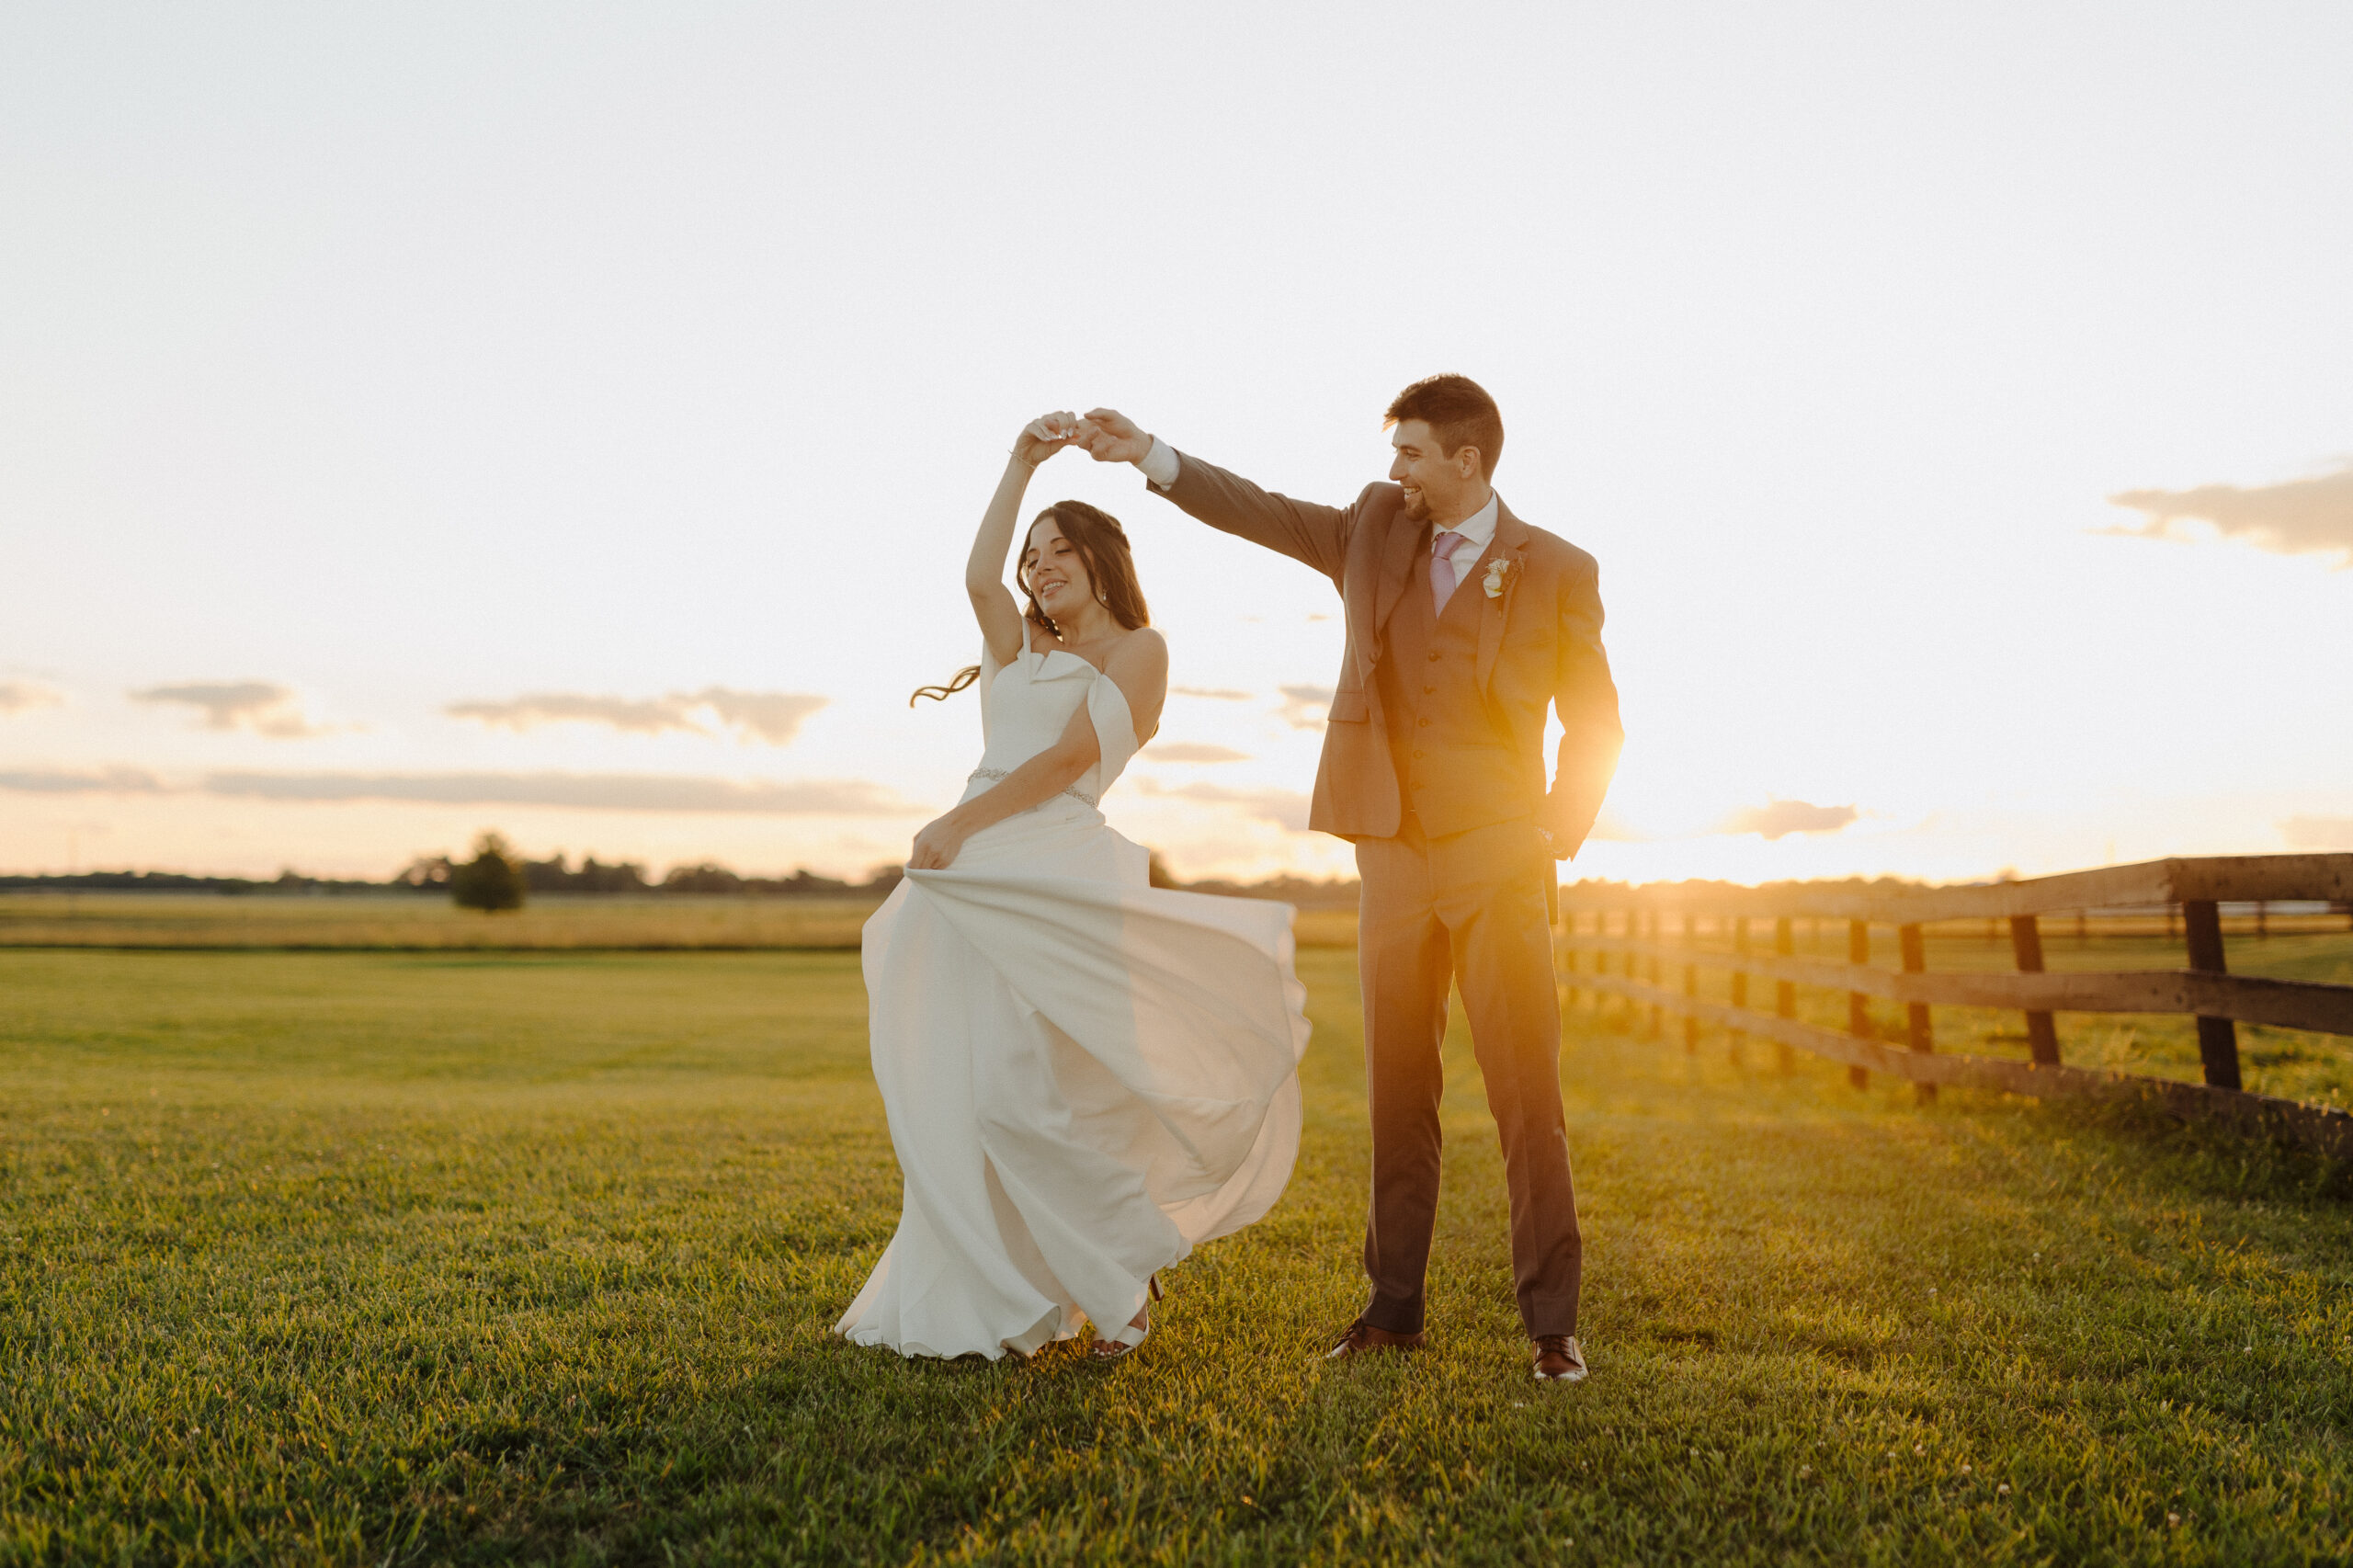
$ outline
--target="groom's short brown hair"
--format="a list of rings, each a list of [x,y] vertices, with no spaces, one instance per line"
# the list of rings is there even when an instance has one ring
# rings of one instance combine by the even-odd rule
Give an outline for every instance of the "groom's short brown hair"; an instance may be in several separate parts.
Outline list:
[[[1466,444],[1476,448],[1480,455],[1483,477],[1492,479],[1503,446],[1504,433],[1499,409],[1491,396],[1477,383],[1460,374],[1438,374],[1416,381],[1399,393],[1386,410],[1384,427],[1416,419],[1428,423],[1444,456],[1451,456]]]

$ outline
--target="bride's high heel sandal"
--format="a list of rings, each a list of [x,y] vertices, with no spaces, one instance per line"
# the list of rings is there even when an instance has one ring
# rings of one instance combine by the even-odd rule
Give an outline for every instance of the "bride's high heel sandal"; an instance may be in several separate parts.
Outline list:
[[[1140,1326],[1132,1322],[1120,1330],[1108,1340],[1097,1336],[1089,1348],[1089,1359],[1104,1362],[1115,1361],[1131,1354],[1147,1337],[1150,1328],[1148,1304],[1142,1315],[1146,1321]],[[1163,1300],[1164,1291],[1155,1272],[1147,1280],[1149,1296],[1152,1301]]]

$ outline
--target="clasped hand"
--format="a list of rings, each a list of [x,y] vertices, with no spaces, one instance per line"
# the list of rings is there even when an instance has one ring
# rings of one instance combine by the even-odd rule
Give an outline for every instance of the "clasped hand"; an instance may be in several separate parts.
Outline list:
[[[1154,437],[1115,409],[1097,408],[1082,417],[1063,410],[1047,414],[1025,426],[1017,439],[1013,454],[1032,469],[1066,446],[1078,445],[1098,462],[1138,462],[1149,454]]]

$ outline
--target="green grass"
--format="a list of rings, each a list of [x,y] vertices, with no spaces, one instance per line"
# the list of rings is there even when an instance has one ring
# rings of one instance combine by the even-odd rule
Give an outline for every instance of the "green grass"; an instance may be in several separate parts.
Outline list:
[[[1574,1024],[1563,1070],[1589,1248],[1587,1385],[1538,1389],[1511,1312],[1500,1171],[1466,1040],[1450,1040],[1449,1165],[1433,1276],[1432,1350],[1366,1367],[1316,1358],[1360,1301],[1354,1255],[1367,1171],[1351,953],[1305,955],[1317,1024],[1301,1172],[1269,1220],[1178,1268],[1153,1340],[1108,1370],[1058,1352],[1029,1365],[907,1363],[827,1335],[895,1221],[897,1175],[865,1062],[856,958],[843,953],[208,953],[0,950],[0,1562],[2316,1562],[2353,1556],[2353,1227],[2337,1175],[2261,1146],[2079,1108],[1951,1093],[1922,1110],[1900,1085],[1856,1094],[1819,1063],[1785,1078]]]
[[[855,950],[877,901],[868,897],[765,897],[712,895],[536,896],[521,911],[488,915],[459,909],[445,896],[385,894],[324,896],[45,892],[0,894],[0,947],[316,950]],[[1302,946],[1354,945],[1355,912],[1325,909],[1302,912],[1296,932]]]

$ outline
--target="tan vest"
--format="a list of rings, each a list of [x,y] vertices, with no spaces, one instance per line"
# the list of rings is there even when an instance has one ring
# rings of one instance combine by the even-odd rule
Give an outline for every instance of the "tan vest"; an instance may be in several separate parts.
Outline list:
[[[1543,794],[1541,761],[1518,756],[1486,710],[1477,677],[1478,635],[1483,599],[1476,569],[1451,595],[1442,616],[1434,613],[1426,567],[1408,583],[1385,626],[1375,676],[1405,814],[1428,836],[1443,835],[1535,813]]]

